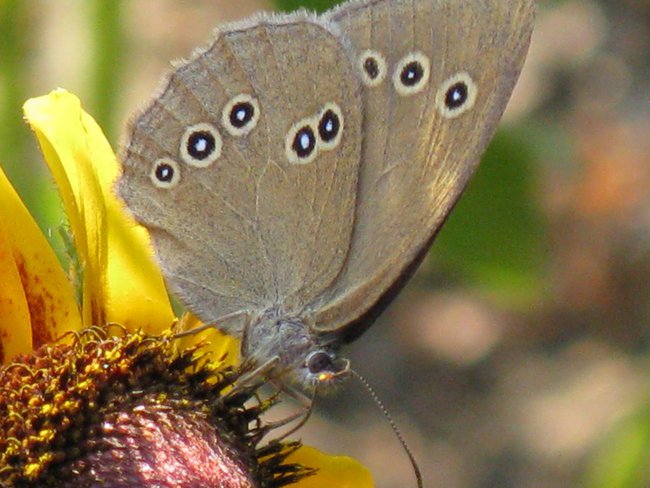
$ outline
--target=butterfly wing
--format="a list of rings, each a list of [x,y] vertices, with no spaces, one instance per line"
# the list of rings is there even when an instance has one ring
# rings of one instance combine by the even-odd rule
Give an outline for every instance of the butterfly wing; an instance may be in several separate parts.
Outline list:
[[[212,44],[172,71],[160,95],[132,122],[130,138],[123,153],[123,171],[117,190],[137,220],[150,231],[158,259],[170,286],[187,307],[207,323],[231,313],[241,311],[262,311],[280,304],[289,312],[297,310],[329,286],[343,265],[352,231],[360,150],[361,106],[359,82],[340,39],[311,16],[299,15],[264,17],[220,31]]]
[[[501,117],[524,61],[532,28],[534,6],[532,0],[368,0],[348,3],[330,13],[327,18],[337,26],[350,45],[363,88],[364,118],[362,151],[357,200],[356,219],[350,251],[343,271],[333,287],[313,304],[320,332],[335,332],[352,340],[393,297],[414,270],[468,182]]]

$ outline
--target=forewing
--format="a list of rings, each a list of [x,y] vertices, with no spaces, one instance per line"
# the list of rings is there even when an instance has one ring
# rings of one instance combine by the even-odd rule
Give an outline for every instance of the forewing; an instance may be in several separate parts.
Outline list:
[[[260,311],[282,304],[289,312],[299,309],[329,286],[342,267],[349,244],[353,222],[360,149],[361,108],[359,84],[348,56],[339,39],[310,15],[298,14],[289,16],[262,17],[245,24],[234,25],[218,33],[213,43],[172,72],[161,94],[133,121],[129,140],[123,154],[123,171],[117,190],[138,221],[149,229],[159,261],[168,282],[186,306],[206,323],[241,310]],[[316,156],[303,158],[295,155],[296,149],[309,149],[309,138],[295,136],[301,125],[314,126],[327,108],[339,108],[340,133],[337,140],[317,141]]]

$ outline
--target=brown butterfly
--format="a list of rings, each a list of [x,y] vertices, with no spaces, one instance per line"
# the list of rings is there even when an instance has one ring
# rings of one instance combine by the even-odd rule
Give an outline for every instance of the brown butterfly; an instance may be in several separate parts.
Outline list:
[[[301,12],[285,15],[263,15],[218,29],[214,40],[169,74],[162,91],[132,123],[130,138],[123,154],[123,171],[117,190],[137,220],[149,230],[167,283],[184,304],[204,322],[242,339],[242,355],[260,365],[271,364],[275,377],[307,386],[326,383],[349,372],[349,362],[337,356],[341,346],[362,334],[412,275],[468,182],[503,113],[525,59],[533,24],[533,0],[367,0],[349,2],[320,16]]]

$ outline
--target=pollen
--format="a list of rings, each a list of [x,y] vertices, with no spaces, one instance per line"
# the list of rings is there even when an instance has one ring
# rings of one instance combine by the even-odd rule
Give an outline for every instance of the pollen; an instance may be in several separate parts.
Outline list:
[[[120,331],[111,336],[106,329],[92,328],[54,344],[49,344],[0,368],[0,486],[17,487],[98,486],[119,486],[110,483],[116,479],[136,480],[138,486],[197,486],[280,487],[315,472],[297,464],[287,464],[283,461],[299,447],[299,443],[277,443],[271,448],[257,445],[268,431],[260,417],[274,403],[259,400],[253,387],[239,389],[234,385],[244,370],[225,366],[221,358],[208,361],[199,344],[179,352],[171,332],[156,336]],[[119,461],[126,458],[133,460],[127,464]],[[221,484],[225,480],[235,484]]]

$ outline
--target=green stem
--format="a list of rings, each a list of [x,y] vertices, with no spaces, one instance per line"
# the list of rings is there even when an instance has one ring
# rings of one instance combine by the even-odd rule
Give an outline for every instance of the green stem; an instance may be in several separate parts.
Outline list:
[[[119,97],[124,69],[125,40],[122,19],[124,8],[124,0],[93,0],[89,3],[90,13],[90,23],[93,27],[92,32],[92,58],[90,68],[90,85],[89,110],[104,130],[109,140],[114,142],[117,134],[117,118]]]

